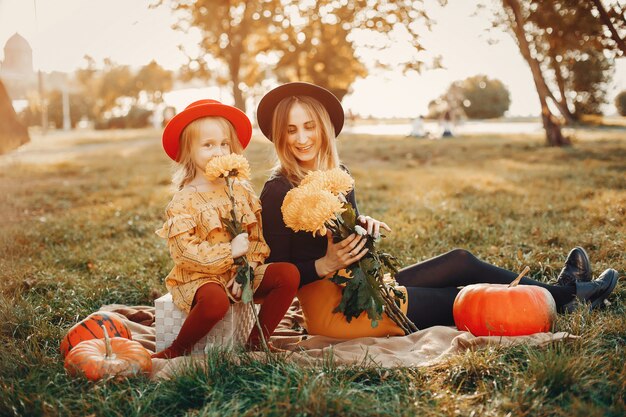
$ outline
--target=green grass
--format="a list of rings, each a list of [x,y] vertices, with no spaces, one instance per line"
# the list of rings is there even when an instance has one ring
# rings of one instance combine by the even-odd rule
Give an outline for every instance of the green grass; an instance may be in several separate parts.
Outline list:
[[[621,416],[626,414],[626,289],[621,281],[611,298],[611,305],[603,311],[559,316],[556,329],[581,335],[578,340],[542,347],[498,347],[469,351],[435,367],[386,369],[362,364],[346,367],[335,366],[330,356],[322,366],[306,367],[279,360],[264,361],[240,353],[212,352],[205,367],[189,369],[170,381],[153,382],[143,379],[93,384],[66,376],[58,349],[60,340],[71,324],[107,303],[148,304],[165,291],[162,280],[172,267],[165,244],[153,233],[163,222],[163,211],[171,195],[169,181],[172,168],[160,148],[158,133],[143,131],[133,135],[112,135],[117,146],[90,147],[82,145],[106,142],[106,137],[74,134],[65,142],[86,150],[63,158],[56,153],[50,164],[40,157],[37,165],[27,156],[10,163],[0,161],[0,208],[4,217],[0,233],[0,415],[208,416],[213,415],[328,415],[357,416],[472,415]],[[569,249],[578,244],[588,249],[596,276],[608,267],[626,271],[624,215],[626,210],[626,133],[616,129],[574,131],[575,147],[563,149],[545,148],[540,136],[472,137],[438,141],[347,135],[340,140],[340,153],[355,177],[360,211],[385,221],[394,229],[383,246],[406,265],[461,246],[490,262],[516,271],[529,264],[533,279],[554,280]],[[259,193],[271,165],[272,144],[254,139],[247,153],[253,168],[253,184]]]

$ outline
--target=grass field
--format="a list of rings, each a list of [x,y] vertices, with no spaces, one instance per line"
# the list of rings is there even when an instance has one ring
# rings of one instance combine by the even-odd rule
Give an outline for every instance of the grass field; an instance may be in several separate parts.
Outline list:
[[[55,137],[37,139],[34,148],[0,159],[0,206],[3,218],[0,234],[0,415],[61,415],[151,416],[268,415],[413,416],[417,415],[626,416],[626,285],[620,281],[605,311],[559,316],[557,330],[578,333],[579,339],[542,348],[494,348],[467,352],[438,367],[386,369],[360,366],[338,367],[330,361],[321,367],[303,367],[282,361],[259,361],[241,354],[216,352],[209,357],[207,370],[193,369],[173,380],[155,383],[144,379],[92,384],[66,377],[58,349],[63,334],[73,323],[106,303],[148,304],[165,291],[163,280],[172,265],[165,244],[153,232],[162,224],[164,208],[170,197],[171,166],[160,148],[159,132],[144,131],[127,133],[73,134],[71,140]],[[345,136],[340,141],[340,153],[355,177],[360,211],[387,222],[394,230],[384,244],[405,266],[460,246],[490,262],[517,271],[529,264],[531,278],[554,281],[570,248],[579,244],[588,250],[596,276],[609,266],[626,272],[624,215],[626,210],[626,130],[599,129],[573,132],[575,146],[564,149],[545,148],[540,136],[472,137],[433,141],[389,137]],[[272,144],[257,138],[246,153],[253,168],[255,189],[259,192],[272,164]]]

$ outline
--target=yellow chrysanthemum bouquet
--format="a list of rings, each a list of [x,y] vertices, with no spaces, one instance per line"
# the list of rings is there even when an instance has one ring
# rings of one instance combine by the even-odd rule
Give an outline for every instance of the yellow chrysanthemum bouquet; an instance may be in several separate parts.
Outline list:
[[[250,171],[249,164],[245,157],[238,154],[233,153],[212,158],[208,163],[205,170],[205,175],[211,182],[221,178],[225,180],[228,192],[227,193],[231,202],[230,218],[221,218],[221,221],[233,238],[242,233],[247,232],[242,225],[243,216],[238,218],[236,210],[236,202],[233,188],[234,180],[249,180],[250,176]],[[245,255],[234,259],[234,262],[237,267],[235,276],[235,280],[242,288],[242,293],[241,298],[242,302],[251,304],[255,319],[263,345],[267,351],[267,344],[262,331],[256,311],[253,304],[253,289],[252,282],[254,278],[254,273]]]
[[[324,235],[330,230],[336,243],[355,233],[366,237],[366,247],[370,250],[359,261],[347,267],[349,278],[335,273],[330,281],[342,286],[342,300],[333,312],[343,312],[348,322],[365,311],[371,321],[372,327],[376,327],[385,312],[408,335],[418,329],[399,308],[400,300],[404,299],[404,294],[383,278],[386,272],[397,273],[397,268],[394,257],[376,249],[376,240],[365,231],[357,222],[355,208],[344,198],[354,186],[354,181],[350,175],[340,168],[330,170],[310,172],[301,182],[300,186],[294,188],[287,193],[281,208],[285,225],[295,231],[304,231]]]

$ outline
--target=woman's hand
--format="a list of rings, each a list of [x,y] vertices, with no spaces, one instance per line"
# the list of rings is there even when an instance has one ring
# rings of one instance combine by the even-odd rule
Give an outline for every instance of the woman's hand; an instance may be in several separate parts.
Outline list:
[[[237,258],[244,255],[248,253],[249,247],[249,238],[247,233],[241,233],[234,238],[231,242],[231,250],[233,258]]]
[[[390,227],[385,223],[377,220],[369,216],[360,215],[357,219],[358,222],[362,224],[365,228],[368,234],[374,238],[378,238],[380,234],[380,229],[381,227],[387,231],[391,232]]]
[[[326,255],[315,262],[315,267],[319,276],[322,277],[346,267],[361,259],[368,251],[364,246],[368,240],[364,236],[360,236],[354,233],[349,236],[345,239],[337,243],[333,243],[332,233],[328,231],[327,235],[328,243]]]

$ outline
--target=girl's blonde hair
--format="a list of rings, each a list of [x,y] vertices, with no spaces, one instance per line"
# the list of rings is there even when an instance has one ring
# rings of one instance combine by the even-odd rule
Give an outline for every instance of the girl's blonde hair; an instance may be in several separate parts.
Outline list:
[[[177,158],[178,167],[173,176],[172,182],[176,190],[182,190],[184,186],[194,179],[197,173],[197,169],[192,157],[191,147],[194,138],[199,137],[203,124],[210,122],[217,122],[220,126],[227,134],[230,141],[230,153],[243,154],[243,147],[240,142],[235,129],[231,123],[223,117],[213,116],[206,116],[193,121],[181,132],[179,151]]]
[[[307,96],[294,96],[285,98],[279,102],[274,111],[272,121],[272,137],[275,147],[278,161],[273,169],[272,176],[283,175],[295,186],[299,185],[308,171],[301,167],[297,159],[289,149],[288,140],[288,126],[289,112],[296,103],[300,104],[315,123],[316,135],[321,141],[321,146],[315,162],[314,170],[326,170],[339,167],[340,162],[336,145],[336,137],[334,128],[327,110],[318,100]]]

